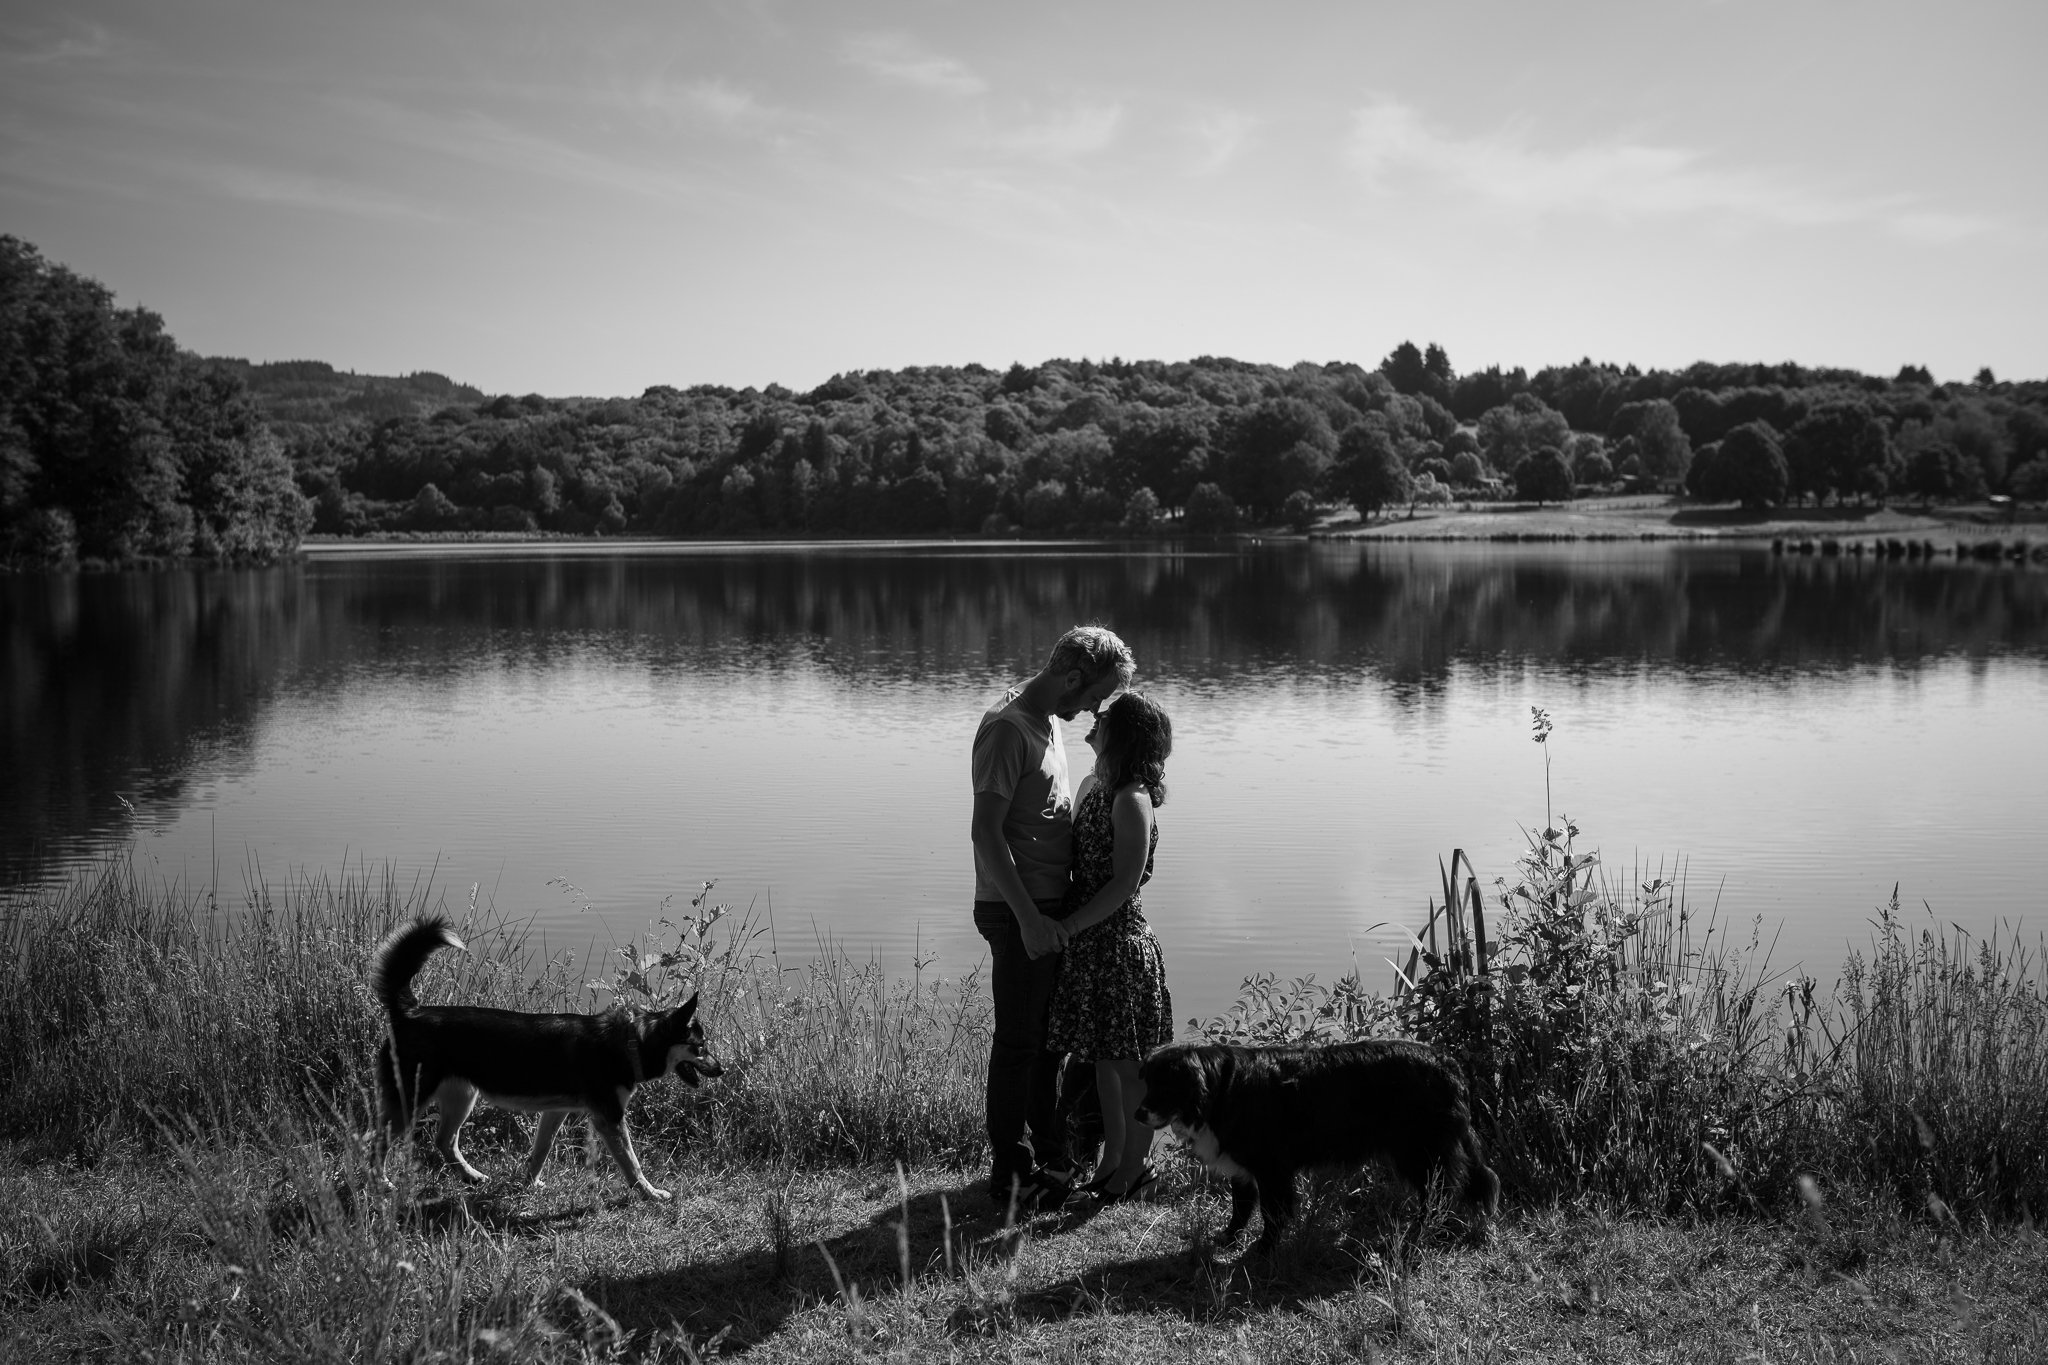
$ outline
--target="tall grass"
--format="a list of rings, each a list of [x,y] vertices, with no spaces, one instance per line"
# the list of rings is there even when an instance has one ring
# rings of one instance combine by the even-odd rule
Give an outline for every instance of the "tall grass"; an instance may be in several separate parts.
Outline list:
[[[156,1143],[164,1120],[210,1132],[271,1123],[280,1109],[369,1125],[370,1063],[384,1024],[365,977],[374,946],[397,923],[428,913],[450,914],[469,951],[435,953],[416,986],[422,1000],[546,1010],[669,1006],[697,990],[726,1077],[697,1091],[673,1084],[650,1087],[636,1104],[636,1124],[649,1141],[688,1145],[716,1159],[818,1164],[849,1161],[963,1159],[978,1146],[988,1007],[975,979],[928,978],[922,962],[904,980],[827,944],[801,966],[784,968],[763,937],[698,897],[680,928],[666,918],[597,971],[566,953],[542,958],[529,927],[475,903],[454,910],[425,888],[367,868],[251,884],[236,906],[140,880],[123,860],[49,891],[15,894],[0,906],[0,1135],[88,1161],[117,1143]],[[478,1115],[479,1134],[509,1136],[517,1121],[487,1110]]]
[[[2048,1008],[2037,948],[1906,923],[1896,901],[1879,909],[1869,951],[1852,956],[1835,984],[1773,973],[1754,931],[1745,944],[1690,901],[1685,878],[1608,869],[1568,818],[1531,836],[1514,874],[1485,887],[1461,852],[1449,859],[1411,949],[1380,992],[1357,969],[1328,986],[1258,974],[1205,1033],[1242,1042],[1409,1034],[1456,1056],[1469,1077],[1495,1163],[1515,1199],[1547,1203],[1591,1194],[1672,1212],[1790,1208],[1800,1180],[1887,1191],[1943,1217],[2025,1218],[2048,1209]],[[368,1064],[383,1025],[364,981],[370,951],[396,922],[449,908],[420,889],[365,870],[252,884],[236,907],[145,884],[118,862],[53,892],[14,896],[0,907],[0,1135],[87,1161],[117,1142],[158,1142],[167,1118],[188,1134],[270,1123],[280,1110],[367,1127]],[[935,980],[917,960],[905,976],[821,942],[795,966],[746,917],[710,903],[711,887],[597,964],[540,955],[527,928],[470,903],[454,916],[471,951],[436,953],[419,985],[421,997],[543,1009],[664,1006],[697,991],[726,1076],[701,1088],[650,1086],[634,1104],[644,1141],[688,1148],[714,1161],[790,1167],[881,1161],[966,1163],[980,1157],[988,1004],[977,975]],[[518,1121],[486,1109],[478,1134],[512,1138]]]
[[[1428,899],[1424,926],[1384,995],[1370,990],[1356,969],[1330,984],[1251,977],[1233,1008],[1202,1026],[1211,1038],[1253,1042],[1405,1035],[1427,1039],[1463,1064],[1498,1171],[1518,1198],[1552,1202],[1595,1193],[1632,1206],[1698,1213],[1726,1207],[1791,1209],[1802,1181],[1891,1190],[1938,1217],[2029,1218],[2048,1204],[2048,1027],[2040,957],[2005,936],[1978,942],[1959,928],[1907,930],[1896,897],[1878,912],[1870,952],[1852,955],[1832,991],[1812,976],[1774,974],[1754,929],[1746,945],[1731,944],[1727,926],[1690,905],[1683,876],[1611,875],[1568,818],[1531,836],[1512,883],[1502,878],[1488,898],[1460,851],[1443,872],[1443,900]]]

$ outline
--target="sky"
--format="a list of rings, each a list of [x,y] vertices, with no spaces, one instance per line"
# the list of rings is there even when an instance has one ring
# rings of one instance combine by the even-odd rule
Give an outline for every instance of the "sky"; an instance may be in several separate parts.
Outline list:
[[[69,0],[11,8],[0,22],[0,229],[159,314],[189,350],[259,360],[314,359],[381,375],[432,369],[491,392],[624,396],[655,384],[812,387],[842,370],[1088,358],[1376,362],[1403,339],[1442,343],[1458,371],[1596,359],[1672,368],[1696,361],[1794,361],[1884,373],[1923,363],[1940,379],[2048,377],[2048,3],[1879,0],[1626,0],[1622,3],[1064,3],[474,0]]]

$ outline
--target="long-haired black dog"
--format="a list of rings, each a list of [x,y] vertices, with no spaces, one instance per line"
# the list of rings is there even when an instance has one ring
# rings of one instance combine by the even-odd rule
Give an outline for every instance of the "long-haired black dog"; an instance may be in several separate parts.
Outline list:
[[[387,1139],[408,1132],[419,1104],[432,1101],[440,1111],[435,1146],[466,1180],[485,1180],[459,1149],[459,1132],[480,1096],[500,1106],[541,1114],[525,1175],[527,1185],[536,1185],[558,1128],[571,1112],[584,1111],[624,1175],[646,1199],[668,1200],[669,1192],[654,1187],[641,1170],[626,1124],[626,1104],[637,1085],[671,1072],[692,1087],[723,1070],[708,1054],[695,994],[679,1008],[636,1017],[618,1008],[599,1014],[536,1014],[473,1006],[420,1006],[410,984],[430,954],[442,946],[464,948],[443,918],[410,923],[391,934],[377,950],[371,969],[372,989],[390,1017],[390,1033],[377,1054],[377,1074]]]
[[[1233,1212],[1221,1240],[1231,1242],[1247,1227],[1255,1201],[1264,1216],[1259,1248],[1269,1250],[1293,1215],[1295,1173],[1310,1167],[1355,1167],[1381,1157],[1416,1195],[1417,1213],[1405,1239],[1411,1244],[1422,1229],[1429,1181],[1441,1173],[1445,1187],[1484,1218],[1497,1211],[1500,1181],[1484,1161],[1462,1078],[1431,1049],[1410,1040],[1378,1040],[1321,1046],[1249,1047],[1181,1042],[1153,1051],[1140,1066],[1145,1093],[1136,1118],[1155,1128],[1170,1127],[1207,1166],[1233,1181]]]

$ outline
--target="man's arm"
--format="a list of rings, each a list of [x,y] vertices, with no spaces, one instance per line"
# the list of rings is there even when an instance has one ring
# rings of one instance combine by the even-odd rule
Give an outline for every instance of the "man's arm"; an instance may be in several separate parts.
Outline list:
[[[1027,954],[1034,959],[1063,946],[1064,938],[1057,921],[1042,914],[1025,886],[1002,829],[1011,798],[996,792],[977,792],[974,797],[971,837],[975,852],[1016,919]]]
[[[1118,911],[1140,889],[1150,856],[1153,809],[1148,792],[1135,784],[1115,794],[1111,810],[1113,835],[1112,876],[1086,903],[1062,922],[1071,936],[1094,926]]]

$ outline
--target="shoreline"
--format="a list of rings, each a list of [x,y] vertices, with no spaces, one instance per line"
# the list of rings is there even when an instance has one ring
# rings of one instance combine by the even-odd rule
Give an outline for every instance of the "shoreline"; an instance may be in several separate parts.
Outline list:
[[[1454,543],[1679,543],[1836,542],[1842,546],[1892,541],[1916,543],[1929,555],[1974,551],[1988,540],[2026,548],[2030,559],[2048,554],[2048,508],[2004,509],[1983,505],[1914,509],[1890,507],[1790,508],[1760,514],[1729,506],[1699,507],[1663,497],[1625,496],[1580,499],[1566,504],[1468,503],[1391,514],[1371,523],[1350,514],[1328,517],[1304,532],[1282,527],[1250,527],[1218,534],[1181,534],[1169,529],[1146,535],[1086,534],[1034,536],[930,535],[681,538],[475,531],[395,533],[361,537],[307,536],[299,545],[300,556],[444,546],[566,549],[658,547],[676,552],[840,548],[920,550],[945,546],[1042,548],[1112,544],[1133,549],[1191,543],[1210,546],[1277,541]]]

